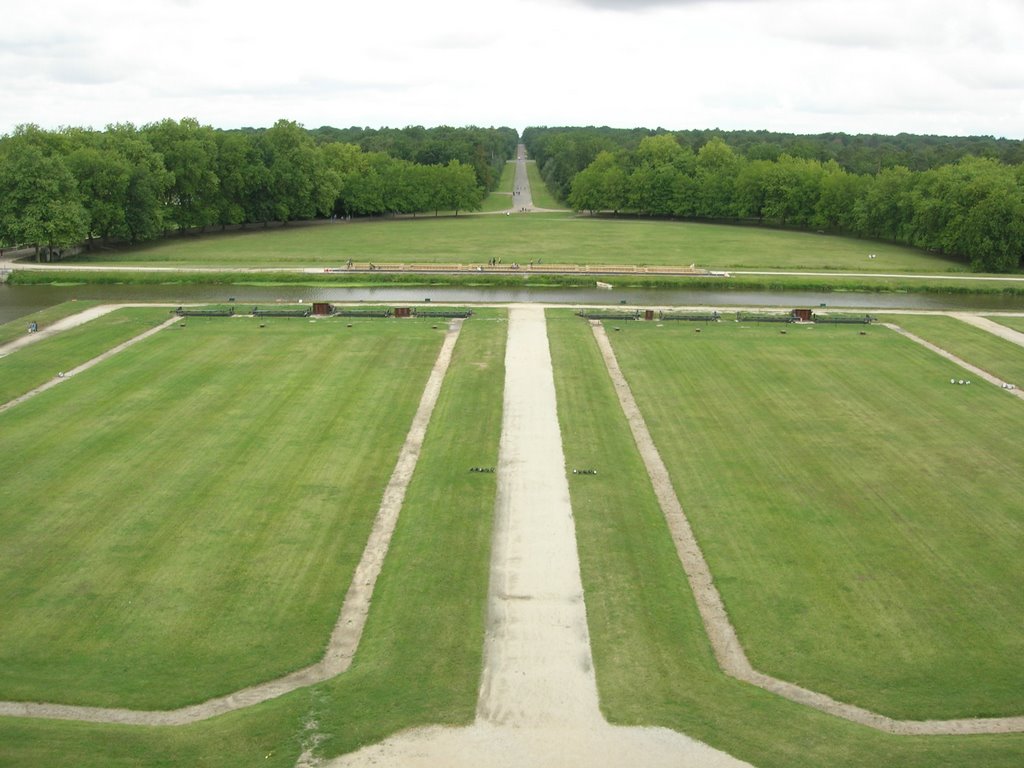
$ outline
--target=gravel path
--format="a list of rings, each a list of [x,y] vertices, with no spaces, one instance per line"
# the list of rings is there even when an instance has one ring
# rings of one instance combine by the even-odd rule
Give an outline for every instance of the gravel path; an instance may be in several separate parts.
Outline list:
[[[194,705],[167,711],[150,711],[24,702],[0,702],[0,716],[12,716],[140,725],[181,725],[199,721],[254,705],[341,674],[348,669],[361,637],[374,587],[390,542],[407,487],[417,463],[428,423],[439,394],[463,320],[457,319],[452,321],[423,393],[420,403],[384,494],[366,547],[354,574],[324,656],[320,662],[282,677]]]
[[[731,768],[749,765],[676,732],[658,728],[621,728],[608,725],[600,714],[558,418],[543,307],[525,306],[510,309],[502,435],[500,449],[484,669],[475,724],[465,728],[433,727],[413,730],[329,763],[333,766],[412,766],[559,768],[617,766]]]
[[[666,468],[648,431],[645,422],[619,366],[602,324],[591,320],[593,331],[641,456],[644,462],[676,546],[677,552],[694,594],[700,613],[719,665],[726,674],[770,691],[790,700],[851,721],[889,733],[905,735],[950,735],[1008,733],[1024,732],[1024,717],[978,718],[922,721],[896,720],[856,706],[837,701],[826,695],[762,673],[752,667],[729,618],[708,566],[679,501]],[[893,328],[960,364],[967,365],[940,349],[889,324]]]

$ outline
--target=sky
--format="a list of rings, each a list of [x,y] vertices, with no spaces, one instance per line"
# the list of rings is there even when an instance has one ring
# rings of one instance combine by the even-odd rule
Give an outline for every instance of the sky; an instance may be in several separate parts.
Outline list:
[[[127,122],[138,126],[168,118],[192,117],[215,128],[266,127],[283,118],[307,126],[513,126],[599,125],[671,129],[763,129],[793,133],[901,133],[998,136],[1024,140],[1024,2],[1020,0],[487,0],[289,0],[278,5],[235,0],[0,1],[0,135],[20,125],[102,127]]]

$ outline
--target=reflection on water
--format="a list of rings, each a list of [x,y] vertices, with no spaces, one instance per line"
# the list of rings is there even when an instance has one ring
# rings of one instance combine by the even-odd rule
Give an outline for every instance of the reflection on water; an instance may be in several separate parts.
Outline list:
[[[263,304],[300,301],[357,302],[384,304],[416,303],[424,301],[471,304],[541,302],[566,305],[625,304],[635,306],[715,306],[818,307],[823,304],[833,309],[936,309],[1024,311],[1024,296],[1006,296],[998,294],[969,294],[820,292],[726,291],[629,288],[606,290],[592,288],[551,288],[375,287],[164,285],[143,286],[129,285],[15,286],[0,284],[0,322],[7,322],[55,304],[74,299],[96,299],[113,302],[146,301],[175,303],[196,302],[223,302],[233,297],[240,304]]]

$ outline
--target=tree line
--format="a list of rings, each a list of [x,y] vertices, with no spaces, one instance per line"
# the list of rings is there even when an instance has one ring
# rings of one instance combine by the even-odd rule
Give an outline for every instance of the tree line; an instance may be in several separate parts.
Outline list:
[[[860,174],[877,173],[886,168],[902,166],[914,171],[921,171],[952,163],[966,156],[988,157],[1012,165],[1024,163],[1024,141],[986,136],[937,136],[906,134],[895,135],[830,133],[811,135],[792,134],[757,130],[693,130],[671,131],[665,129],[631,128],[589,127],[529,127],[523,131],[523,140],[551,190],[562,200],[566,199],[572,177],[594,160],[600,151],[636,150],[643,139],[653,136],[672,135],[683,148],[687,147],[695,153],[711,139],[720,138],[737,153],[748,159],[776,160],[784,154],[797,158],[827,162],[832,159],[848,172]]]
[[[54,250],[98,238],[139,242],[157,238],[171,230],[289,221],[336,216],[362,216],[478,209],[487,191],[497,185],[501,167],[514,153],[518,134],[510,128],[410,128],[399,131],[403,138],[402,156],[390,153],[384,143],[369,148],[372,131],[362,129],[309,131],[293,121],[281,120],[268,129],[218,130],[187,117],[137,127],[131,124],[111,125],[101,132],[77,127],[48,131],[27,124],[0,139],[0,245],[42,245]]]
[[[695,150],[667,131],[641,137],[633,131],[636,147],[602,148],[602,134],[584,128],[578,136],[571,131],[546,135],[540,143],[543,151],[529,150],[571,207],[580,211],[629,212],[644,215],[690,218],[745,219],[774,225],[846,234],[901,243],[961,258],[977,271],[1004,272],[1020,269],[1024,248],[1024,166],[966,152],[969,141],[959,143],[961,153],[955,160],[916,171],[903,165],[884,166],[875,172],[858,172],[844,167],[834,158],[824,160],[782,153],[774,157],[744,155],[721,137],[711,138]],[[523,140],[536,139],[527,128]]]

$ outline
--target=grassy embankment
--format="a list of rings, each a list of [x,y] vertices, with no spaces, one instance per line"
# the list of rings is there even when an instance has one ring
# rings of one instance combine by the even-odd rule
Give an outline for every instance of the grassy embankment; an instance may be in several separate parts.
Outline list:
[[[1021,519],[1011,498],[1018,482],[990,467],[981,475],[993,488],[950,480],[977,474],[972,460],[940,445],[960,439],[964,454],[978,446],[986,459],[1008,447],[999,418],[1021,419],[1000,391],[971,391],[968,401],[920,379],[944,375],[943,364],[876,330],[867,337],[816,328],[803,338],[766,329],[667,327],[628,325],[612,338],[716,576],[716,581],[755,666],[901,716],[1019,714],[1022,707],[1018,669],[1020,604],[1011,574],[1020,567]],[[600,475],[570,477],[591,632],[603,710],[614,723],[664,725],[690,734],[763,768],[798,765],[1013,766],[1024,748],[1023,735],[924,738],[890,736],[822,714],[728,678],[718,671],[688,585],[587,325],[565,313],[551,313],[551,336],[567,465],[598,467]],[[898,463],[879,442],[900,428],[917,431],[929,407],[947,431],[934,453],[935,429],[925,428]],[[900,363],[875,365],[868,349],[884,356],[896,346]],[[923,401],[905,414],[885,396],[905,405],[909,394]],[[953,500],[928,508],[938,490],[952,490]],[[906,498],[930,481],[927,499]],[[955,508],[966,493],[975,502],[969,511]],[[864,657],[881,644],[880,658]],[[835,413],[817,410],[826,401]]]
[[[292,766],[302,748],[322,740],[320,750],[331,756],[416,724],[469,722],[473,715],[480,672],[494,476],[467,473],[468,466],[495,464],[500,420],[504,324],[502,314],[482,312],[466,325],[438,403],[374,598],[374,607],[352,670],[338,678],[241,712],[183,728],[152,729],[0,718],[0,766],[72,764],[83,766],[147,765]],[[208,522],[235,544],[222,567],[208,556],[222,547],[212,541],[190,555],[207,566],[193,571],[204,583],[205,591],[218,591],[217,573],[243,565],[261,585],[236,584],[263,612],[276,613],[289,609],[276,600],[301,600],[305,606],[291,617],[291,633],[309,623],[303,612],[336,615],[345,586],[323,546],[299,559],[268,555],[252,542],[261,533],[240,520],[219,518]],[[319,420],[336,421],[324,412],[323,403],[342,411],[338,418],[362,425],[361,449],[374,456],[373,444],[386,437],[379,421],[358,414],[366,399],[348,389],[325,398],[299,418],[308,428],[302,439],[310,456],[319,456],[308,433]],[[126,530],[113,537],[108,525],[78,542],[78,550],[95,551],[104,536],[131,566],[158,582],[167,560]],[[330,582],[333,594],[320,601],[282,594],[281,583],[304,579],[293,570],[311,571],[314,580]],[[260,520],[288,548],[303,538],[302,523],[287,509]],[[290,491],[293,504],[308,513],[306,494],[319,495],[314,487],[293,485],[284,466],[267,479],[280,487],[271,491],[275,499]],[[363,463],[333,446],[313,465],[331,464],[332,474],[364,470]],[[94,607],[94,594],[67,594],[61,610],[65,621]],[[357,320],[355,332],[376,339],[377,344],[348,344],[349,361],[365,362],[366,351],[387,339]],[[46,615],[40,602],[16,591],[23,612],[28,602],[57,637],[77,631]],[[412,328],[418,321],[403,321],[403,331],[415,337],[412,346],[435,352],[434,331]],[[321,518],[310,523],[326,527],[322,536],[345,548],[350,538],[361,548],[365,535],[348,536]],[[219,632],[202,651],[203,656],[221,653],[214,645],[244,632],[239,626],[221,622]],[[132,610],[118,602],[108,626],[93,625],[97,633],[132,623]],[[121,670],[119,688],[150,684],[138,667]],[[349,485],[331,505],[334,517],[353,504],[356,489]],[[249,330],[236,321],[220,321],[243,350]],[[206,421],[192,445],[197,451],[223,425]],[[422,353],[391,342],[391,352],[405,364]],[[193,642],[176,631],[162,638],[172,652]],[[136,366],[119,357],[107,376],[128,376]],[[50,581],[63,582],[64,563],[49,561]],[[295,359],[282,360],[278,374],[297,363],[309,351],[300,349]],[[222,479],[226,491],[247,494],[231,477]],[[290,344],[301,346],[292,331],[305,321],[288,319]],[[189,609],[191,595],[178,593],[172,602]],[[41,401],[37,407],[60,413],[61,403]],[[180,672],[193,679],[187,661],[177,657]],[[108,454],[108,462],[130,461],[130,455]],[[321,378],[338,380],[339,370],[323,370]],[[78,664],[91,667],[96,662],[75,653]],[[9,531],[15,516],[0,517]],[[176,537],[167,548],[189,544]],[[165,690],[150,694],[167,702]],[[401,372],[389,370],[392,379],[403,378]],[[277,420],[289,415],[275,407]],[[213,598],[195,597],[200,605]]]
[[[80,301],[76,300],[59,304],[0,325],[0,346],[26,335],[28,323],[34,321],[38,324],[38,329],[42,331],[57,321],[86,310],[101,303],[100,301]]]
[[[0,403],[5,403],[45,383],[63,371],[68,371],[94,358],[111,348],[138,335],[168,319],[168,310],[164,308],[124,308],[95,319],[83,325],[35,342],[0,359]],[[67,302],[54,309],[67,308]]]

